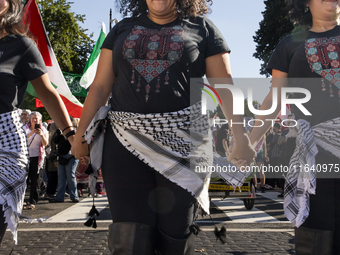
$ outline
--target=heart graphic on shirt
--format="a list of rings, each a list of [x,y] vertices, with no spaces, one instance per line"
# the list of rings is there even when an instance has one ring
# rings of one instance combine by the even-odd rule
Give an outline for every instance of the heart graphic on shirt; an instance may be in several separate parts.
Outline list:
[[[124,42],[123,53],[124,58],[128,60],[137,72],[149,83],[166,70],[177,61],[180,61],[183,51],[183,46],[184,42],[183,37],[183,27],[178,25],[171,27],[165,27],[159,30],[157,29],[151,29],[141,26],[136,25]]]
[[[340,49],[340,36],[336,37],[326,38],[317,38],[307,39],[305,42],[305,47],[306,57],[310,67],[312,71],[318,74],[340,89],[340,61],[339,57]]]

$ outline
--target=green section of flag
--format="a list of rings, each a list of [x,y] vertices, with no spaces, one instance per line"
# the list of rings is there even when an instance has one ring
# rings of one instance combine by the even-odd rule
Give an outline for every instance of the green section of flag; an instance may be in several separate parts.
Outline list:
[[[62,72],[64,77],[71,92],[74,96],[86,97],[88,92],[82,86],[81,87],[79,82],[82,76],[82,75],[75,74],[64,72]]]
[[[32,96],[36,98],[39,98],[36,93],[34,89],[34,88],[30,82],[28,82],[28,85],[26,91],[28,93]],[[53,88],[57,88],[57,86],[51,82],[51,84],[55,87]]]
[[[99,56],[101,51],[101,47],[104,41],[106,36],[105,33],[105,26],[103,22],[101,31],[98,39],[90,56],[87,62],[83,72],[83,76],[82,76],[80,81],[80,85],[86,89],[91,85],[94,79],[96,72],[98,64]]]

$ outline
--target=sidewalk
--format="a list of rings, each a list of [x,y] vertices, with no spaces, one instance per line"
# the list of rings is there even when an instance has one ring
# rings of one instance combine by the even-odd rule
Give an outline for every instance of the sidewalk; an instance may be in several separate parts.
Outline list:
[[[60,229],[55,226],[48,228],[19,229],[18,237],[18,245],[14,246],[10,233],[6,232],[0,252],[1,255],[37,255],[51,254],[56,255],[90,254],[97,255],[109,255],[107,244],[107,227],[98,226],[98,229],[77,227],[66,228],[67,225],[60,224]],[[227,244],[222,244],[216,240],[211,228],[201,228],[203,229],[195,240],[195,254],[209,255],[212,254],[294,254],[294,238],[291,233],[292,229],[262,229],[258,230],[254,229],[250,230],[242,229],[232,229],[227,226]],[[35,224],[37,227],[49,225],[50,224]]]

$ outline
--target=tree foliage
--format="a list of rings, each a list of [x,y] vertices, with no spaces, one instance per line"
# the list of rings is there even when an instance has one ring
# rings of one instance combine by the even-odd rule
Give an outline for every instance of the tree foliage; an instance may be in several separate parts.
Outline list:
[[[94,43],[92,39],[92,34],[88,35],[86,34],[87,30],[80,27],[79,23],[84,23],[85,15],[76,14],[70,10],[72,2],[69,2],[65,0],[39,0],[37,2],[47,33],[62,71],[74,73],[78,74],[82,74],[84,68],[88,57],[92,51]]]
[[[260,74],[268,76],[268,74],[265,69],[270,58],[275,48],[281,39],[292,32],[294,28],[294,26],[289,19],[288,12],[286,6],[285,0],[264,0],[265,7],[265,11],[261,13],[263,14],[263,19],[260,23],[260,28],[256,31],[256,35],[253,38],[256,44],[256,52],[252,55],[263,62],[260,69]]]
[[[80,24],[84,23],[85,15],[76,14],[70,10],[72,2],[69,2],[65,0],[36,0],[48,36],[57,59],[61,69],[63,71],[79,74],[82,74],[88,58],[92,51],[95,42],[91,39],[93,34],[86,35],[87,29],[81,28]],[[23,109],[37,110],[42,113],[44,121],[50,118],[44,107],[43,108],[36,109],[34,97],[26,93],[23,103],[20,107]],[[84,98],[77,97],[80,102],[84,102]]]

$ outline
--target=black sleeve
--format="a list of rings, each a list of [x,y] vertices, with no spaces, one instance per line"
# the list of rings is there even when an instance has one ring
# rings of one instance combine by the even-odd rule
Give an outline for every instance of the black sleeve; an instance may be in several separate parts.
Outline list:
[[[28,47],[28,48],[20,60],[20,70],[22,74],[27,81],[30,81],[40,77],[41,76],[46,73],[47,73],[47,70],[43,59],[38,49],[33,42],[33,41],[32,41],[28,39],[25,40],[29,40]]]
[[[205,58],[215,55],[226,52],[230,53],[231,51],[225,40],[223,36],[216,26],[215,26],[211,20],[205,17],[205,23],[207,31],[208,41]]]
[[[271,74],[273,69],[278,70],[282,72],[288,73],[289,69],[290,60],[289,53],[289,49],[287,45],[287,37],[280,41],[273,53],[270,59],[266,68],[267,72]]]
[[[117,32],[117,30],[118,24],[114,26],[110,31],[106,37],[102,45],[101,49],[103,48],[111,50],[113,49],[114,42],[116,38]]]

